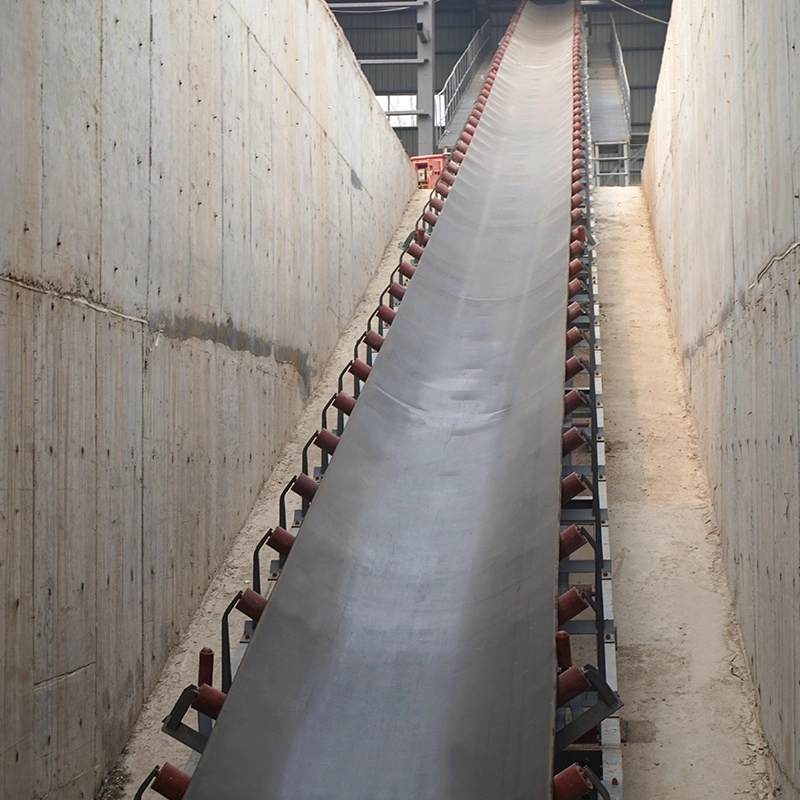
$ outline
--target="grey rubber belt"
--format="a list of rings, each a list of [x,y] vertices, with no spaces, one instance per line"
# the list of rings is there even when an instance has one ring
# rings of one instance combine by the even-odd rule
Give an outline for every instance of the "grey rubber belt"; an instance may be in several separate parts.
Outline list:
[[[262,617],[186,795],[187,800],[508,800],[550,797],[555,678],[554,641],[570,204],[573,6],[526,6],[503,60],[483,116],[435,230],[305,520],[291,556]]]

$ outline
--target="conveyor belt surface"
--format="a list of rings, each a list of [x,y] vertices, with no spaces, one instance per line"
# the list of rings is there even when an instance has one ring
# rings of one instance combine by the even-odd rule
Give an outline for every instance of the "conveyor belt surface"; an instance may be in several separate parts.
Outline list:
[[[513,36],[472,143],[413,280],[308,513],[291,556],[262,617],[186,795],[187,800],[512,800],[550,797],[555,690],[554,639],[568,260],[572,113],[572,6],[526,6]]]

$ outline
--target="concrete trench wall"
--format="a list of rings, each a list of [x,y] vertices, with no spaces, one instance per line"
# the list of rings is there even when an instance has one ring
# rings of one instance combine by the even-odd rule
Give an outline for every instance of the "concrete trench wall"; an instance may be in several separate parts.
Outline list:
[[[800,552],[800,164],[800,6],[793,0],[777,0],[768,4],[675,0],[661,73],[644,176],[644,184],[690,388],[692,406],[712,489],[740,626],[757,689],[761,721],[783,783],[784,797],[800,797]]]
[[[354,308],[414,187],[413,172],[329,10],[321,0],[149,0],[76,0],[39,3],[6,0],[0,30],[0,125],[5,151],[0,163],[0,572],[0,666],[3,720],[0,730],[0,797],[89,798],[120,751],[149,689],[249,510],[300,408]]]

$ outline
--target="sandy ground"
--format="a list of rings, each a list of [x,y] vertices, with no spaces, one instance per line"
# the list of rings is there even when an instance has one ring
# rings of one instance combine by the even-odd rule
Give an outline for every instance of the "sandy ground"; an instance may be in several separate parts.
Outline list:
[[[619,688],[625,704],[621,714],[628,730],[623,752],[624,793],[627,800],[692,800],[776,797],[769,774],[767,752],[756,720],[753,688],[748,675],[721,560],[721,545],[694,429],[688,410],[687,395],[641,190],[637,188],[601,188],[595,195],[600,289],[611,533],[614,566],[614,596],[618,635]]]
[[[377,305],[378,297],[387,284],[390,272],[397,266],[400,245],[411,231],[430,193],[422,189],[413,196],[386,251],[379,267],[352,319],[342,336],[297,426],[282,453],[278,464],[263,488],[252,512],[234,543],[227,559],[207,591],[195,616],[180,643],[170,655],[159,682],[144,706],[125,751],[98,796],[101,800],[132,798],[140,783],[154,766],[169,761],[179,766],[186,762],[189,750],[161,732],[161,721],[171,709],[184,687],[197,681],[197,661],[200,648],[209,645],[218,655],[220,651],[220,617],[235,593],[250,584],[253,548],[265,531],[277,523],[279,494],[293,475],[300,471],[301,451],[305,443],[319,426],[321,409],[335,391],[339,372],[352,357],[353,345],[365,328],[367,318]],[[237,614],[232,624],[232,641],[240,634],[242,617]],[[268,563],[271,551],[267,548],[262,553],[262,564]],[[215,685],[219,685],[219,662],[216,663]],[[195,726],[193,713],[186,721]]]

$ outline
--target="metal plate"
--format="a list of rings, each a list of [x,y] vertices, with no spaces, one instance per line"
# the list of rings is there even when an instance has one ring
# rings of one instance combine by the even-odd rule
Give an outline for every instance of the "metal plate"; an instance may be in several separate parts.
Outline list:
[[[290,558],[257,629],[186,796],[188,800],[334,800],[498,800],[546,798],[550,791],[555,679],[554,642],[569,215],[572,111],[572,6],[529,6],[522,15],[458,178],[335,455],[312,504]]]

